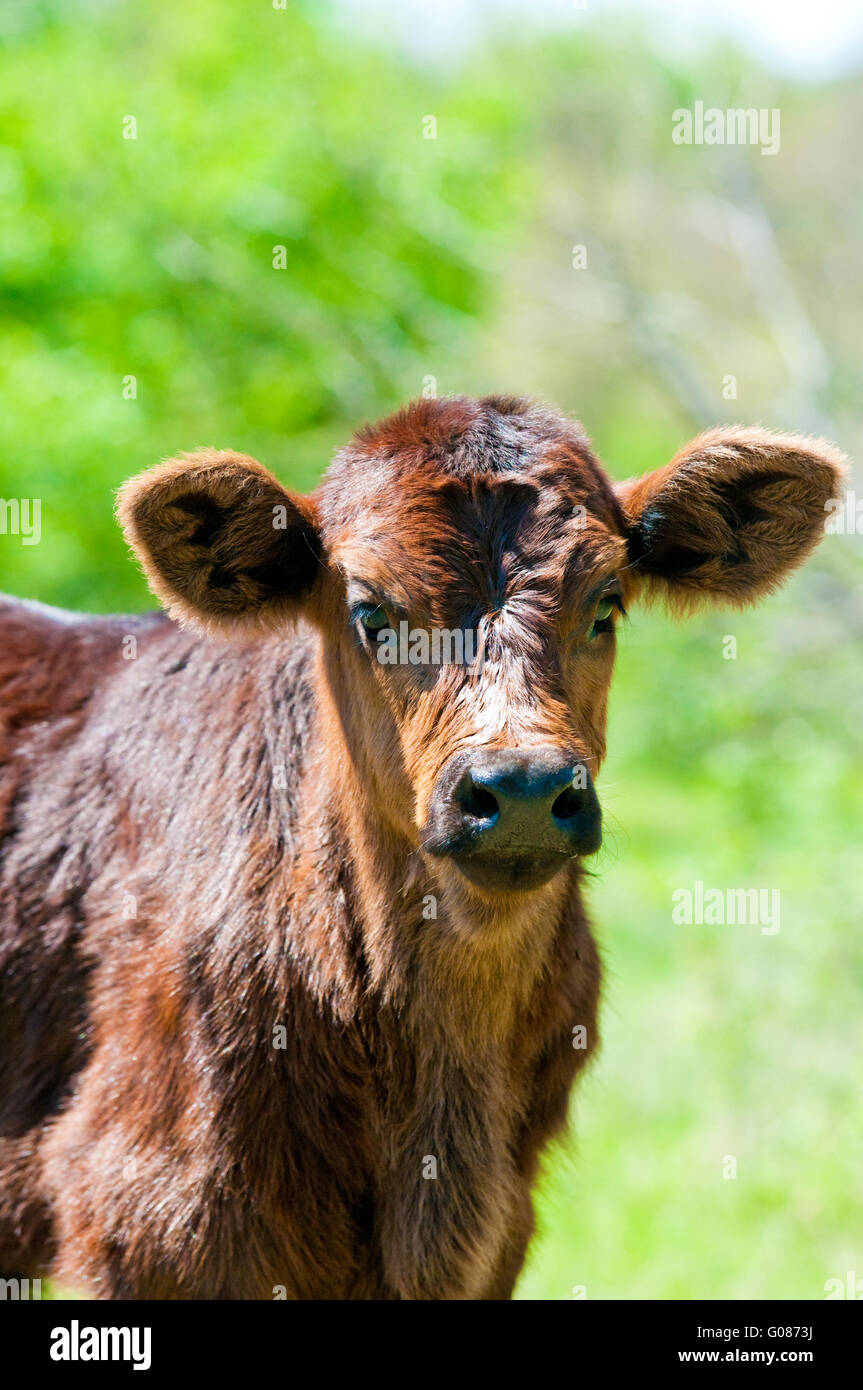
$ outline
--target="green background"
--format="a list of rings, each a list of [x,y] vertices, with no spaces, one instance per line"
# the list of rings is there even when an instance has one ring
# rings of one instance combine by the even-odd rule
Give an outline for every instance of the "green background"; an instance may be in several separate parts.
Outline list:
[[[293,487],[309,488],[351,430],[425,390],[539,393],[578,415],[616,477],[658,466],[702,426],[729,420],[824,433],[859,453],[862,171],[850,138],[863,117],[860,80],[796,84],[719,42],[672,60],[637,21],[581,21],[550,35],[484,32],[475,46],[447,62],[408,57],[383,28],[358,31],[327,5],[151,0],[146,4],[5,0],[0,16],[0,496],[42,498],[42,544],[0,535],[3,590],[86,611],[137,610],[151,604],[112,521],[112,492],[124,478],[173,453],[207,444],[253,453]],[[710,1298],[823,1298],[825,1280],[862,1272],[861,930],[861,536],[837,535],[780,594],[747,614],[710,613],[677,625],[658,612],[634,612],[622,633],[602,791],[608,830],[589,896],[607,966],[603,1052],[575,1096],[573,1137],[551,1153],[539,1200],[540,1232],[519,1289],[521,1297]],[[781,150],[772,158],[751,147],[675,146],[670,113],[695,102],[781,110]],[[781,930],[673,925],[670,895],[694,885],[781,890]],[[736,660],[722,657],[727,635],[737,638]],[[573,247],[585,247],[586,268],[573,269]]]

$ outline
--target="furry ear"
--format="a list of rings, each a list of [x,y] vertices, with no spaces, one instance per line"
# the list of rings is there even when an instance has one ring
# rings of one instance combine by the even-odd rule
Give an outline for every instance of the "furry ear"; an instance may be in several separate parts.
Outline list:
[[[216,634],[273,627],[295,616],[302,601],[310,595],[320,572],[321,547],[313,502],[290,493],[260,464],[247,456],[224,451],[203,450],[168,461],[128,481],[118,492],[117,514],[127,540],[140,562],[152,589],[175,620]]]
[[[744,605],[772,591],[803,561],[824,534],[829,502],[841,493],[846,469],[844,456],[825,441],[774,433],[760,428],[718,427],[693,440],[665,467],[616,487],[628,525],[628,549],[635,573],[647,578],[650,588],[687,608],[703,600]]]

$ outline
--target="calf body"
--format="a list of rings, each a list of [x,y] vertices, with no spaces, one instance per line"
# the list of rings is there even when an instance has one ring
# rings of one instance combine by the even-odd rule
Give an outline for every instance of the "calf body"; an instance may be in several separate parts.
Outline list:
[[[700,595],[739,603],[766,591],[813,546],[840,473],[840,457],[826,445],[747,430],[705,436],[660,473],[615,491],[575,425],[519,401],[425,401],[353,441],[312,500],[292,497],[254,461],[210,451],[165,465],[127,486],[120,503],[126,533],[172,617],[87,619],[9,599],[0,613],[0,1274],[53,1274],[61,1286],[111,1298],[509,1298],[532,1232],[531,1189],[543,1145],[564,1124],[570,1086],[596,1045],[600,967],[579,892],[583,856],[597,846],[598,812],[592,785],[604,752],[605,702],[613,662],[614,612],[651,587],[691,605]],[[421,630],[475,628],[485,655],[477,669],[382,664],[378,642],[403,613]]]

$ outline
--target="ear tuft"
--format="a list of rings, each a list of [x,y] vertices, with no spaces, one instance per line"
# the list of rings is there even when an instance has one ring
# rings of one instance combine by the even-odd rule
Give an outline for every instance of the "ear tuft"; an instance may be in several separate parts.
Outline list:
[[[776,588],[794,568],[801,564],[823,535],[830,502],[841,494],[846,471],[845,456],[825,441],[775,433],[759,428],[716,428],[697,437],[663,469],[620,485],[617,491],[629,526],[628,544],[632,565],[648,582],[649,589],[686,609],[708,600],[740,605],[752,602]]]
[[[261,464],[246,456],[227,451],[203,450],[168,461],[128,481],[118,492],[117,514],[128,542],[139,559],[151,587],[175,620],[207,631],[224,633],[276,627],[296,614],[299,602],[310,594],[320,570],[320,543],[312,502],[290,494]]]

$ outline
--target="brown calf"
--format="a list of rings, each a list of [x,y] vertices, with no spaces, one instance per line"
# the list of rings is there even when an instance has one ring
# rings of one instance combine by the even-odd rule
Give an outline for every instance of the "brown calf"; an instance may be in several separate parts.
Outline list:
[[[494,1299],[510,1297],[532,1230],[531,1189],[542,1147],[564,1123],[571,1083],[596,1045],[600,966],[580,896],[581,859],[600,843],[594,778],[602,761],[617,615],[648,590],[686,609],[704,599],[740,605],[766,594],[816,545],[843,463],[827,444],[753,429],[718,429],[699,437],[661,470],[615,489],[574,423],[518,400],[425,400],[355,437],[312,498],[297,498],[251,458],[207,450],[163,465],[125,485],[118,509],[128,539],[171,617],[85,618],[7,599],[0,614],[0,1274],[53,1274],[62,1286],[107,1298]],[[432,638],[473,635],[480,660],[436,660]]]

